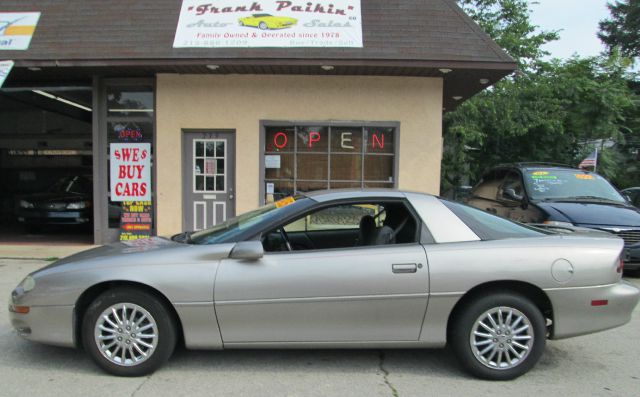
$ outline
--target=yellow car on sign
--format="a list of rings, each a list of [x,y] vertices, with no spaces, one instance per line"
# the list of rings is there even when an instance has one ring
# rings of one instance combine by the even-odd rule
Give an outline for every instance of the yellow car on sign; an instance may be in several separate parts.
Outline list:
[[[283,17],[273,16],[269,14],[254,14],[249,17],[240,18],[239,21],[240,26],[257,27],[262,30],[273,29],[279,29],[288,28],[293,26],[297,24],[297,19],[288,17]]]

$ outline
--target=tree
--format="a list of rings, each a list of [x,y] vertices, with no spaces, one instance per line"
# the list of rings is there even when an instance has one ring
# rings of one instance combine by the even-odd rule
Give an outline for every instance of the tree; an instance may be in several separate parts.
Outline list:
[[[617,47],[623,55],[631,58],[640,56],[640,0],[623,0],[607,4],[611,14],[611,18],[601,21],[599,25],[600,29],[598,36],[605,44],[611,54]]]
[[[481,26],[488,35],[510,55],[517,61],[521,70],[527,69],[539,59],[548,53],[541,48],[546,43],[558,39],[558,33],[554,31],[541,31],[531,23],[529,6],[527,0],[458,0],[458,3],[465,12]]]
[[[598,168],[607,176],[625,183],[635,180],[640,184],[640,173],[629,171],[625,143],[638,139],[638,97],[629,86],[634,77],[627,72],[629,61],[614,52],[610,57],[574,58],[567,60],[542,61],[542,45],[556,37],[555,33],[539,33],[531,23],[526,2],[519,0],[459,0],[466,11],[501,45],[521,64],[519,73],[500,82],[462,104],[458,109],[445,115],[442,175],[442,191],[460,185],[463,180],[477,181],[484,169],[499,163],[523,161],[548,161],[576,165],[593,149],[588,143],[597,140],[613,140],[619,144],[603,151],[601,160],[604,167]]]

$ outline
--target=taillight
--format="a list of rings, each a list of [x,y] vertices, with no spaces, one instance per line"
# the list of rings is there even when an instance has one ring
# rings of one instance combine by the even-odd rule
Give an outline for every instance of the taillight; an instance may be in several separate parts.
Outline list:
[[[619,263],[616,269],[617,273],[623,273],[624,263],[624,261],[622,255],[619,259]]]

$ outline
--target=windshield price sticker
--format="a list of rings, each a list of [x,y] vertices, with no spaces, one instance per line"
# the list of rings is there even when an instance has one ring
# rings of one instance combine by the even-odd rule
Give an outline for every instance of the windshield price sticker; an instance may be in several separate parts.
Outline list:
[[[586,174],[575,174],[575,176],[577,179],[584,180],[594,180],[594,177],[592,175]]]
[[[280,200],[276,202],[275,203],[276,208],[281,208],[285,206],[289,205],[295,202],[295,199],[292,197],[287,197],[285,198]]]

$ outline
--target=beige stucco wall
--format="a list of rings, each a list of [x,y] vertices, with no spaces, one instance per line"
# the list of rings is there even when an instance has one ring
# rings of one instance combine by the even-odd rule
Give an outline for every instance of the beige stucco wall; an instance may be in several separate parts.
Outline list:
[[[439,192],[442,145],[442,79],[434,78],[379,77],[371,76],[340,76],[188,75],[166,74],[157,77],[156,127],[157,131],[156,160],[157,182],[157,228],[160,236],[182,231],[182,202],[181,129],[234,129],[236,133],[236,212],[242,213],[259,205],[259,137],[261,120],[340,121],[379,121],[400,122],[400,137],[398,187],[402,189],[435,193]]]

